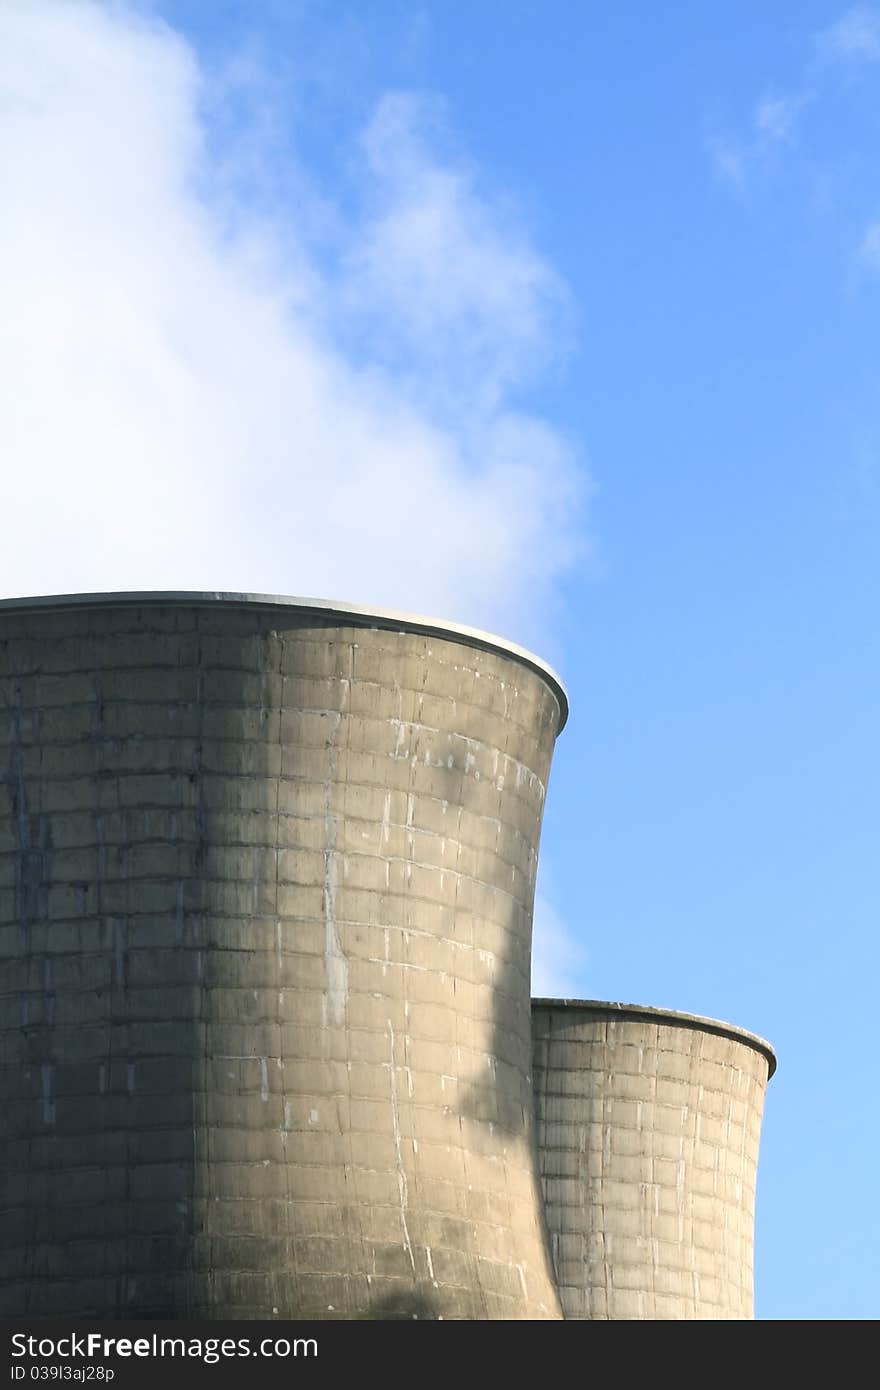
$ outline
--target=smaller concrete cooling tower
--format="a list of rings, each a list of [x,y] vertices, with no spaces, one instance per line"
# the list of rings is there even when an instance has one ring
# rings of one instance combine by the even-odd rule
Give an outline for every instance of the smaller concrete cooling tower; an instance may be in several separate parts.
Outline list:
[[[546,1215],[565,1319],[749,1319],[753,1317],[753,1246],[755,1181],[765,1086],[776,1065],[773,1050],[764,1040],[721,1022],[656,1009],[592,1001],[533,1000],[532,1011],[537,1132]]]

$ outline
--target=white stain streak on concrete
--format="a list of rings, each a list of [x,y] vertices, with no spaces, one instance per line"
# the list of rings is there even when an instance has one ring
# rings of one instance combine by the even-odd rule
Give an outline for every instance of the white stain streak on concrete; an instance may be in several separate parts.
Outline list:
[[[261,1100],[267,1103],[269,1096],[268,1071],[267,1057],[260,1057],[260,1086]]]
[[[399,1105],[395,1065],[394,1032],[390,1018],[388,1024],[390,1040],[390,1064],[389,1071],[392,1120],[397,1162],[397,1174],[404,1245],[414,1273],[415,1271],[415,1259],[407,1223],[408,1185],[403,1161],[400,1122]]]
[[[677,1231],[679,1242],[684,1240],[687,1205],[686,1193],[687,1179],[687,1159],[684,1152],[684,1143],[680,1140],[679,1157],[676,1165],[675,1182],[675,1211],[677,1219]]]
[[[178,880],[176,889],[175,922],[176,939],[178,944],[182,942],[184,934],[184,924],[185,920],[184,903],[184,884],[183,880]]]
[[[275,946],[277,979],[279,986],[277,993],[277,1004],[279,1017],[282,1017],[284,1002],[283,977],[283,945],[282,924],[279,918],[275,924]],[[279,1067],[282,1060],[279,1058]]]
[[[55,1104],[52,1093],[53,1069],[52,1064],[44,1063],[40,1067],[41,1085],[42,1119],[44,1124],[55,1124]]]
[[[326,844],[324,855],[323,907],[325,923],[325,949],[324,954],[327,998],[330,1019],[336,1026],[343,1022],[348,995],[348,962],[341,948],[336,923],[336,897],[338,882],[337,820],[331,805],[332,791],[335,780],[337,742],[342,716],[336,711],[328,716],[331,726],[328,742],[329,764],[325,788],[325,822]]]
[[[115,965],[116,985],[121,988],[125,986],[125,961],[127,941],[126,943],[126,923],[124,919],[117,919],[114,924]]]
[[[55,1016],[55,995],[53,983],[53,963],[51,957],[45,957],[43,965],[43,999],[46,1025],[51,1028],[54,1024]]]

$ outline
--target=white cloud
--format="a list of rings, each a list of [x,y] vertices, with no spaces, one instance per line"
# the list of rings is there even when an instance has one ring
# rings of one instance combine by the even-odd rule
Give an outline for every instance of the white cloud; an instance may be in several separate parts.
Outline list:
[[[780,146],[794,147],[797,142],[797,127],[800,116],[810,97],[802,93],[785,96],[768,96],[761,100],[754,109],[751,122],[752,132],[748,139],[738,141],[716,136],[708,142],[708,148],[716,176],[743,192],[755,168],[766,167]]]
[[[880,273],[880,221],[868,227],[862,239],[859,249],[859,260],[864,267],[874,273]]]
[[[709,141],[707,146],[715,174],[724,182],[729,183],[741,191],[745,188],[751,155],[747,148],[731,140],[720,137],[715,137]]]
[[[584,997],[583,980],[587,962],[587,953],[583,944],[574,935],[546,898],[539,891],[535,900],[533,936],[531,990],[533,997],[557,998]]]
[[[442,167],[430,159],[425,136],[433,111],[404,93],[385,98],[362,139],[370,191],[370,219],[346,264],[349,308],[365,313],[375,327],[378,307],[395,328],[394,342],[379,331],[379,349],[388,351],[396,370],[413,361],[429,380],[438,361],[446,364],[443,376],[456,391],[479,389],[482,406],[494,407],[506,390],[542,364],[553,332],[559,330],[565,293],[550,268],[527,243],[513,216],[500,207],[491,207],[474,193],[473,176],[467,169]]]
[[[877,9],[866,6],[857,6],[850,9],[837,23],[823,31],[818,37],[819,48],[828,57],[847,60],[880,61],[880,13]]]
[[[754,116],[754,125],[759,141],[790,144],[794,142],[797,120],[806,100],[804,96],[789,96],[787,97],[766,98],[758,104]]]
[[[0,436],[6,512],[0,578],[2,594],[124,588],[222,588],[310,594],[418,610],[489,626],[537,644],[554,582],[578,551],[578,500],[584,488],[566,439],[520,404],[521,393],[565,326],[563,291],[512,212],[483,195],[476,172],[435,154],[430,109],[411,96],[388,95],[353,153],[362,200],[354,217],[340,210],[351,202],[290,169],[293,211],[241,193],[202,114],[219,100],[191,47],[175,32],[127,7],[84,0],[3,0],[0,10],[0,156],[6,195],[0,240],[7,290],[0,332]],[[256,152],[248,176],[279,157],[285,145]],[[313,245],[315,225],[333,228],[328,246]],[[248,139],[237,131],[237,158]]]

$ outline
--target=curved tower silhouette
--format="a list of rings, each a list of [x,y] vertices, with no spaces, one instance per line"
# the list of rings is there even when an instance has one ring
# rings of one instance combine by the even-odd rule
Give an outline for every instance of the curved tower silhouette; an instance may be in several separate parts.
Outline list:
[[[717,1021],[650,1008],[593,1001],[534,1000],[533,1005],[534,1077],[539,1155],[555,1271],[566,1319],[750,1319],[753,1315],[753,1259],[755,1179],[765,1087],[776,1066],[773,1049],[758,1037]]]
[[[2,1312],[11,1315],[273,1318],[559,1318],[545,1238],[532,1128],[529,960],[536,855],[551,753],[567,707],[559,679],[528,652],[466,628],[355,608],[241,595],[135,594],[13,601],[0,605],[2,928],[13,976],[4,1025],[4,1113],[11,1133]]]

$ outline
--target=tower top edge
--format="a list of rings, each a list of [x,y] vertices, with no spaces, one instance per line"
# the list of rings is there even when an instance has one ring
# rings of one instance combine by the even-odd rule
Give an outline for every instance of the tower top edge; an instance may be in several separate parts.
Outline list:
[[[589,1014],[604,1014],[612,1021],[623,1020],[644,1021],[712,1033],[743,1043],[762,1054],[768,1062],[768,1081],[777,1068],[777,1055],[771,1043],[756,1034],[725,1021],[689,1013],[657,1008],[652,1006],[588,999],[532,998],[532,1010],[580,1010]]]
[[[511,640],[467,625],[419,614],[332,600],[241,592],[209,591],[120,591],[0,598],[0,616],[6,612],[73,610],[94,608],[152,606],[220,606],[294,610],[330,621],[337,619],[349,625],[418,634],[449,640],[514,659],[534,672],[546,682],[556,698],[559,708],[558,735],[566,724],[569,711],[568,693],[559,674],[540,657]]]

